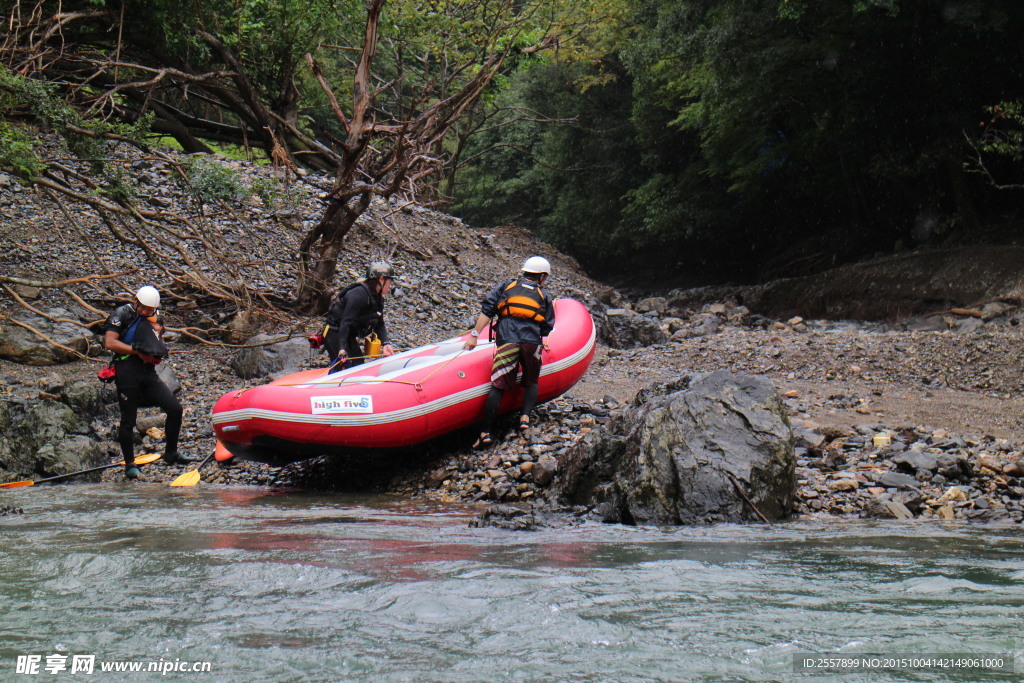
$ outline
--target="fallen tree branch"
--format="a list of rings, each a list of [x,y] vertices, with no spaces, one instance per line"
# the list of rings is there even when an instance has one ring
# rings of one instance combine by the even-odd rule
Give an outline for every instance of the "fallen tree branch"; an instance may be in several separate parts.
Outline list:
[[[55,322],[70,323],[91,331],[92,327],[104,321],[101,320],[86,324],[72,319],[53,316],[41,311],[29,304],[13,290],[5,285],[0,285],[5,290],[22,306],[43,318]]]
[[[736,479],[730,472],[724,472],[730,480],[739,496],[745,501],[757,516],[765,523],[771,525],[772,523],[757,507],[749,498]]]
[[[72,290],[67,288],[62,288],[62,292],[74,299],[80,305],[89,311],[106,317],[107,313],[90,305],[76,293]]]
[[[967,144],[973,152],[973,156],[969,157],[973,167],[968,167],[964,170],[969,173],[979,174],[985,177],[990,185],[995,188],[1001,190],[1017,190],[1024,189],[1024,184],[1016,183],[1001,183],[997,181],[988,168],[983,158],[982,152],[968,134],[965,131],[963,134]]]
[[[110,279],[134,273],[138,269],[134,269],[117,274],[101,275],[92,275],[74,278],[70,278],[58,281],[41,281],[9,276],[0,275],[0,281],[7,282],[13,284],[43,288],[61,288],[74,283],[84,283],[96,280]]]
[[[224,342],[218,342],[203,338],[202,336],[189,332],[188,330],[198,328],[185,328],[165,327],[166,330],[177,333],[190,338],[201,344],[208,346],[235,349],[257,348],[262,347],[269,346],[295,338],[294,336],[288,335],[275,339],[258,343],[236,344],[232,344]]]

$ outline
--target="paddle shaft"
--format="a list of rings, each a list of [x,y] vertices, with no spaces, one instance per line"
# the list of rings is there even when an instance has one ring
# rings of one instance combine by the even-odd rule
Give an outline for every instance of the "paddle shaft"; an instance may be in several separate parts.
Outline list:
[[[57,481],[76,476],[95,472],[124,465],[123,461],[115,463],[110,463],[83,470],[36,480],[29,480],[0,484],[0,488],[14,488],[24,486],[31,486],[39,484]],[[151,457],[147,455],[143,455],[136,459],[136,464],[145,464],[154,460],[160,456],[154,455]]]
[[[124,465],[123,461],[115,463],[111,463],[68,474],[54,476],[37,480],[34,482],[37,484],[61,480],[75,476],[90,473]]]
[[[216,453],[216,449],[215,451],[207,456],[197,465],[195,469],[200,470],[204,466],[211,460],[213,459]]]
[[[119,466],[126,464],[122,461],[115,463],[111,463],[80,471],[46,478],[34,481],[36,484],[55,481],[79,475],[103,470]],[[135,459],[135,464],[146,464],[158,458],[160,456],[153,456],[151,460],[149,456],[144,455]]]

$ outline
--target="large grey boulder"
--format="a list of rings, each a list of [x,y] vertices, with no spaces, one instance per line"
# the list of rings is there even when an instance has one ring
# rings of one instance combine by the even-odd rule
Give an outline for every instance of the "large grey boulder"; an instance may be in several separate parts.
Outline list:
[[[37,469],[47,476],[54,476],[78,471],[102,464],[104,454],[99,444],[84,435],[71,435],[58,442],[45,444],[35,452],[35,456],[37,463]]]
[[[60,393],[62,402],[66,404],[81,415],[96,416],[106,413],[114,414],[117,400],[116,391],[113,384],[105,384],[95,380],[75,380],[63,386]]]
[[[266,345],[259,346],[275,339],[268,335],[258,335],[247,341],[254,345],[240,350],[232,359],[230,365],[232,369],[239,377],[247,379],[263,377],[287,369],[297,369],[302,361],[309,356],[309,344],[307,339],[298,337]]]
[[[633,406],[617,413],[605,428],[592,432],[561,457],[553,490],[557,502],[596,507],[604,521],[632,524],[682,524],[757,521],[762,514],[771,521],[787,517],[791,512],[796,488],[794,440],[785,408],[777,389],[764,378],[719,372],[695,378],[684,377],[670,384],[640,392]]]
[[[99,353],[101,349],[90,330],[83,325],[66,322],[55,322],[42,317],[19,312],[12,318],[26,324],[67,349],[53,345],[24,327],[11,323],[0,324],[0,357],[20,364],[34,366],[47,366],[76,360],[80,357],[76,353],[86,355]],[[52,309],[47,313],[56,318],[76,318],[71,312],[61,309]]]
[[[0,401],[0,435],[8,434],[12,424],[12,419],[11,410],[7,402],[3,401]]]
[[[661,328],[661,320],[657,317],[642,315],[628,309],[605,309],[598,312],[592,312],[600,341],[614,348],[629,348],[644,347],[667,342],[670,336]]]
[[[89,415],[80,408],[74,409],[63,403],[47,400],[13,400],[0,403],[0,425],[5,427],[0,433],[0,471],[0,479],[11,480],[37,473],[46,476],[68,473],[100,464],[104,455],[99,445],[90,437]]]
[[[88,432],[88,424],[84,416],[65,404],[48,400],[29,403],[24,420],[14,428],[14,433],[30,448],[34,450],[47,443],[56,443],[69,434],[84,434]]]

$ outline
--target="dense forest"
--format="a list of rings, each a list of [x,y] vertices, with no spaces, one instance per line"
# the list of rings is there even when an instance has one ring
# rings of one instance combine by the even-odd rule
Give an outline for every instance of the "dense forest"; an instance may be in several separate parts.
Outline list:
[[[346,235],[375,196],[434,205],[479,226],[514,224],[531,228],[600,276],[643,284],[695,285],[803,274],[868,255],[927,245],[1013,240],[1024,235],[1024,40],[1024,3],[1014,0],[602,0],[216,0],[186,4],[167,0],[0,0],[7,31],[0,45],[0,171],[100,210],[136,215],[131,176],[105,158],[103,144],[110,139],[155,150],[169,145],[189,153],[239,154],[275,166],[283,185],[299,182],[309,169],[333,174],[334,187],[300,246],[297,303],[310,312],[322,309]],[[96,191],[86,195],[71,186],[68,163],[44,149],[38,132],[60,134],[91,175]],[[207,167],[204,183],[208,192],[226,191]]]

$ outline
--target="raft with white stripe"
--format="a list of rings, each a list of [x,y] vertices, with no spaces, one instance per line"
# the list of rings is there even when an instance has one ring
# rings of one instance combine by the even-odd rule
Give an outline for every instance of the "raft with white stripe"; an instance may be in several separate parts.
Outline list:
[[[464,351],[465,335],[403,352],[327,376],[326,369],[305,370],[261,386],[222,395],[213,408],[212,419],[217,439],[235,456],[281,464],[326,454],[349,454],[363,449],[403,447],[418,444],[480,421],[489,387],[494,345],[485,328],[475,349]],[[538,403],[550,400],[567,391],[585,374],[595,351],[596,331],[588,310],[575,299],[555,299],[555,326],[547,341],[539,383]],[[521,389],[507,391],[499,410],[503,413],[518,409],[522,399]]]

